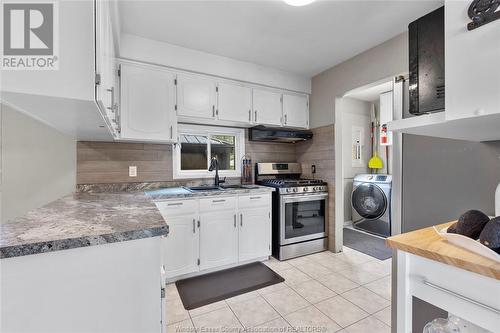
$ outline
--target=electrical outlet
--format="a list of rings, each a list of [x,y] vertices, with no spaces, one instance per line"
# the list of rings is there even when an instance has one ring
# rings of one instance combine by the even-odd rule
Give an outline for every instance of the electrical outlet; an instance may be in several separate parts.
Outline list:
[[[316,172],[316,165],[311,165],[311,170],[312,174],[315,174]]]
[[[137,166],[129,166],[129,177],[137,177]]]

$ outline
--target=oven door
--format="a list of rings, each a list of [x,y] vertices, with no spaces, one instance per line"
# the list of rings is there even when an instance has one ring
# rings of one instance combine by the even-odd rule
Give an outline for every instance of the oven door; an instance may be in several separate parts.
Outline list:
[[[326,226],[328,209],[327,205],[328,199],[328,193],[322,193],[319,194],[284,195],[280,197],[280,245],[284,245],[308,240],[321,238],[326,236]]]

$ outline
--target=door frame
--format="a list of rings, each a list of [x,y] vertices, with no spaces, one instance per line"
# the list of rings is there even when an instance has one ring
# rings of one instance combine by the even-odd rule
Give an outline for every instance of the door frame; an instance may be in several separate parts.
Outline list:
[[[402,100],[403,89],[402,84],[395,83],[395,77],[405,74],[396,74],[394,75],[348,91],[341,96],[335,97],[334,128],[335,164],[335,236],[334,252],[341,252],[343,247],[344,207],[344,202],[345,198],[343,185],[344,181],[343,154],[343,139],[342,135],[343,113],[342,100],[350,94],[354,92],[370,88],[389,81],[393,81],[393,97],[394,113],[393,115],[395,120],[402,118],[403,105]],[[393,137],[393,159],[391,165],[393,180],[391,198],[391,231],[392,235],[401,233],[401,229],[402,207],[401,203],[402,199],[401,195],[402,191],[402,133],[395,133]]]

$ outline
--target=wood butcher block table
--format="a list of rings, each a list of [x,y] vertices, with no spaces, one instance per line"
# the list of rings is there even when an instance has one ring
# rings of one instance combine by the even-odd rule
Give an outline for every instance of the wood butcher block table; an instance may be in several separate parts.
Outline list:
[[[386,242],[387,246],[395,250],[393,261],[398,269],[392,279],[396,293],[393,297],[393,320],[392,324],[393,332],[402,333],[412,332],[413,311],[412,306],[413,298],[416,297],[475,324],[492,332],[500,332],[500,263],[450,243],[437,234],[433,228],[430,227],[387,238]],[[439,229],[449,226],[455,222],[437,225]]]
[[[438,235],[432,227],[422,229],[391,237],[386,240],[387,245],[391,248],[396,249],[460,268],[495,279],[500,280],[500,263],[450,243]],[[450,222],[436,226],[440,229],[449,226],[455,222]]]

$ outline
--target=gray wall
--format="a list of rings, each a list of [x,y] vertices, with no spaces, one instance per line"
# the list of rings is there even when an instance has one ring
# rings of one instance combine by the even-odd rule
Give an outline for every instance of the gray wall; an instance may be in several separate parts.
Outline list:
[[[71,138],[7,106],[0,104],[1,110],[2,175],[1,222],[5,222],[30,210],[36,208],[70,193],[75,190],[76,176],[76,142]]]
[[[408,34],[405,32],[379,45],[360,54],[313,77],[312,82],[312,93],[310,97],[310,126],[313,128],[328,125],[334,123],[335,105],[335,98],[343,96],[347,91],[407,72],[408,72]]]
[[[495,189],[500,180],[500,141],[485,143],[478,143],[456,140],[442,139],[412,135],[404,135],[403,142],[403,210],[402,231],[405,232],[457,219],[464,212],[470,209],[478,209],[489,215],[494,215],[494,197]]]

